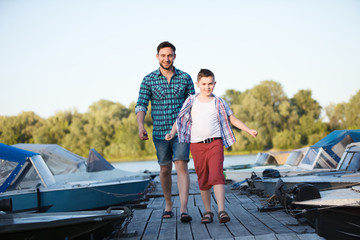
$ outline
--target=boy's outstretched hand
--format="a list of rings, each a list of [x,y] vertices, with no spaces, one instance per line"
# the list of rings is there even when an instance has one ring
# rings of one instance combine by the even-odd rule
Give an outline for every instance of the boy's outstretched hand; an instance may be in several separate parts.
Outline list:
[[[253,136],[254,137],[256,137],[258,133],[256,130],[250,129],[249,134]]]

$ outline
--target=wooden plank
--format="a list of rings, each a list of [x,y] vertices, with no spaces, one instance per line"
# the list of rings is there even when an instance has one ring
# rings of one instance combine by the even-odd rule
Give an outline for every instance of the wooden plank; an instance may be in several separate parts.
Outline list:
[[[252,212],[253,215],[262,222],[273,231],[278,234],[283,233],[294,233],[293,231],[283,224],[269,215],[268,213],[264,212],[260,212],[256,211],[258,212]],[[290,216],[289,216],[290,218],[292,217]]]
[[[299,234],[297,235],[299,239],[304,240],[325,240],[325,238],[321,237],[315,233],[306,233],[304,234]]]
[[[274,235],[276,234],[270,233],[272,234],[257,235],[255,236],[255,240],[277,240],[276,236]]]
[[[200,211],[198,207],[189,207],[188,210],[189,210],[189,214],[191,215],[193,219],[191,223],[191,228],[193,237],[197,240],[200,239],[209,239],[211,238],[208,232],[206,225],[201,223],[201,217]]]
[[[177,232],[177,238],[173,238],[175,239],[180,240],[193,240],[193,238],[191,228],[191,223],[182,223],[180,219],[180,210],[178,207],[176,210],[177,220],[176,219]],[[189,212],[188,214],[191,216],[191,215]]]
[[[196,205],[195,206],[199,207],[203,213],[204,209],[204,205],[200,194],[196,194],[198,195],[194,195],[195,203]]]
[[[165,199],[162,197],[157,197],[159,198],[155,198],[153,202],[150,204],[148,204],[148,208],[154,208],[156,209],[163,208],[163,207],[165,204]]]
[[[228,204],[226,204],[225,207],[225,209],[228,213],[230,218],[231,218],[230,222],[226,223],[226,225],[229,230],[233,236],[250,236],[252,235],[243,225],[232,213],[228,208]]]
[[[188,200],[188,207],[194,207],[195,205],[194,195],[189,195]]]
[[[173,199],[173,208],[180,208],[181,206],[180,200],[179,196],[175,196],[171,199]]]
[[[235,237],[234,240],[255,240],[255,237],[253,236],[242,236],[238,237]]]
[[[189,194],[199,194],[200,190],[198,184],[198,179],[196,174],[190,174],[190,179]]]
[[[296,233],[283,233],[281,234],[277,234],[276,236],[278,240],[299,240],[299,239]]]
[[[297,233],[314,233],[315,231],[313,228],[306,224],[299,223],[296,219],[285,212],[281,211],[277,211],[273,212],[268,212],[268,214],[279,221],[290,229]]]
[[[127,240],[131,240],[140,239],[142,236],[150,218],[151,214],[153,210],[151,209],[136,209],[134,212],[133,218],[127,227],[124,233],[126,234],[127,233],[136,232],[136,236],[126,238]]]
[[[226,224],[221,224],[218,222],[217,213],[217,206],[212,205],[212,210],[214,213],[214,222],[207,225],[208,230],[211,237],[211,238],[220,239],[232,238],[234,237],[230,232],[227,227]]]
[[[150,240],[157,239],[159,234],[162,217],[163,211],[162,209],[154,209],[152,213],[148,224],[147,225],[142,238],[140,239],[145,240]]]
[[[161,218],[161,221],[159,220],[161,223],[158,240],[175,239],[176,239],[176,224],[177,224],[176,220],[178,217],[175,209],[173,209],[174,215],[172,218],[167,219]]]
[[[260,235],[273,233],[273,231],[271,230],[255,217],[247,211],[240,205],[231,203],[233,204],[228,204],[228,208],[237,219],[254,235]]]

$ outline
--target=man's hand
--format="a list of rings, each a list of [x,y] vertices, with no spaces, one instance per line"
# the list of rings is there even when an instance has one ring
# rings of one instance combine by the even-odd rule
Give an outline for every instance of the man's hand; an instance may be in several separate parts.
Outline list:
[[[145,129],[139,131],[139,135],[138,135],[141,140],[148,140],[148,138],[149,140],[148,135]]]
[[[174,134],[170,133],[165,135],[165,140],[169,140],[168,141],[172,139],[174,136]]]

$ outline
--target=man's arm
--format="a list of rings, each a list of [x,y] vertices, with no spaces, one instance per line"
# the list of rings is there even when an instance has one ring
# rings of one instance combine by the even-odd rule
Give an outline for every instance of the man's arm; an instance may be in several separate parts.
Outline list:
[[[138,124],[138,128],[139,132],[138,135],[141,140],[146,140],[150,139],[148,137],[147,131],[145,129],[144,124],[145,114],[147,114],[143,111],[140,111],[136,113],[137,120]]]
[[[144,125],[145,116],[147,112],[147,107],[150,100],[150,94],[151,94],[148,86],[146,83],[145,78],[144,78],[140,86],[139,96],[135,108],[136,118],[137,118],[139,134],[138,135],[141,140],[149,140],[148,135]]]

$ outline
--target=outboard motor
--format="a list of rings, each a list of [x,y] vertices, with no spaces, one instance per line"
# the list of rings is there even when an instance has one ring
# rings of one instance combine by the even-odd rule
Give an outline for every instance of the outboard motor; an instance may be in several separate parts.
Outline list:
[[[9,212],[13,211],[12,210],[12,199],[10,198],[8,199],[4,199],[0,200],[0,211]]]
[[[263,172],[263,177],[274,178],[280,178],[281,176],[280,177],[280,172],[278,170],[269,168],[270,169],[265,169]]]
[[[321,196],[318,189],[313,185],[312,184],[300,183],[302,184],[298,184],[293,187],[294,199],[296,201],[303,201],[321,198]]]
[[[276,197],[283,206],[289,206],[293,200],[290,195],[289,193],[290,193],[294,190],[287,190],[283,181],[281,180],[283,179],[279,179],[275,187],[275,195]]]

